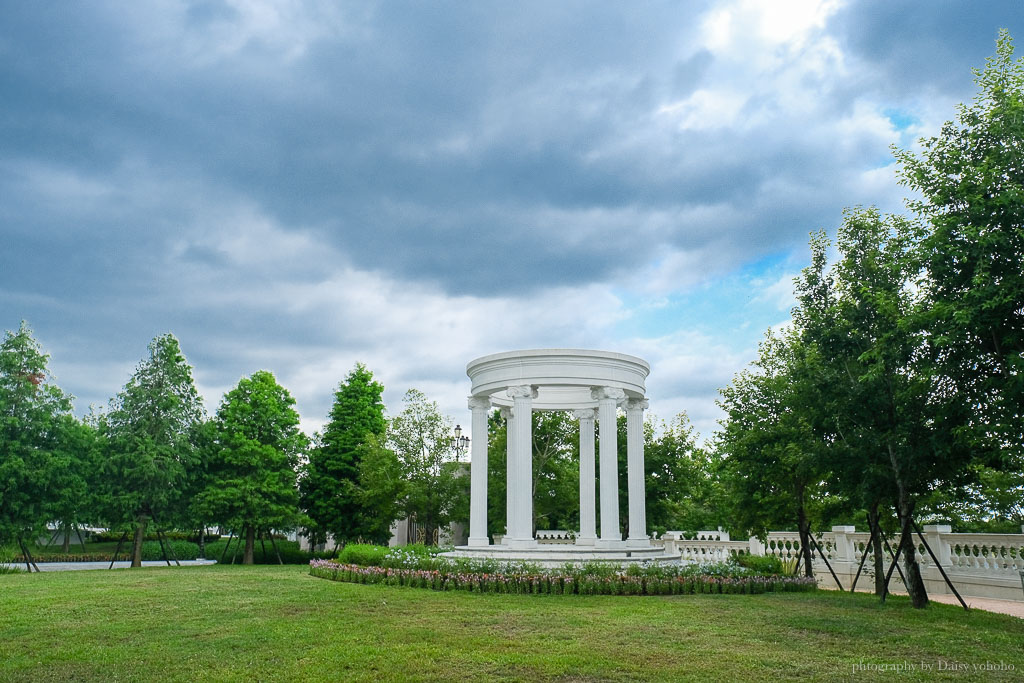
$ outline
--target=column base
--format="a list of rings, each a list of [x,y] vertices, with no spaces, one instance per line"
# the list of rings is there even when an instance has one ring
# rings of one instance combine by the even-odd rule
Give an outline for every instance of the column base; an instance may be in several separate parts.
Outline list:
[[[599,539],[596,540],[595,546],[600,549],[617,549],[625,547],[625,543],[620,539]]]
[[[506,536],[501,544],[511,549],[530,549],[535,548],[539,545],[535,538],[522,538],[520,539],[510,538]]]
[[[489,538],[485,536],[486,537],[469,537],[467,541],[467,545],[472,547],[489,546],[490,544]]]
[[[578,536],[575,540],[575,545],[580,546],[595,546],[597,541],[598,540],[596,536],[591,536],[587,537],[583,536]]]
[[[650,539],[646,537],[642,537],[636,538],[631,537],[626,540],[626,547],[651,547]]]

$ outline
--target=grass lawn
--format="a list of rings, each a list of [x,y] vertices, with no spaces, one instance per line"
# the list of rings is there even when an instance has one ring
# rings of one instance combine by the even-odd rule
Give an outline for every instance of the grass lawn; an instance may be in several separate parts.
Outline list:
[[[355,585],[309,577],[307,566],[201,567],[0,575],[0,680],[416,680],[559,679],[582,680],[729,680],[818,678],[891,679],[892,672],[855,671],[856,664],[914,665],[902,678],[965,677],[950,667],[1004,663],[1014,671],[967,672],[972,679],[1020,680],[1024,672],[1024,620],[937,604],[924,611],[913,611],[904,597],[892,597],[884,608],[873,596],[829,592],[752,595],[629,596],[545,596],[450,593],[396,587]]]

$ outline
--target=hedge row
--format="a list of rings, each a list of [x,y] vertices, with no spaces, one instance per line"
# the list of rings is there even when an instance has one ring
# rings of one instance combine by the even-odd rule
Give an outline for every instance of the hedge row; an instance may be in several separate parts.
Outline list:
[[[33,553],[33,561],[38,562],[65,562],[112,561],[113,552],[63,554],[64,553]],[[305,564],[316,558],[328,556],[329,553],[311,553],[300,550],[297,542],[276,540],[283,564]],[[223,555],[225,563],[230,564],[234,555],[236,563],[241,563],[244,543],[240,544],[236,538],[225,556],[224,551],[228,541],[218,541],[206,544],[205,558],[219,561]],[[194,560],[199,558],[199,545],[188,541],[174,540],[163,543],[168,549],[168,557],[172,560]],[[266,553],[263,552],[263,544],[257,541],[254,548],[254,563],[259,564],[278,564],[278,558],[270,542],[265,541]],[[164,557],[159,541],[145,541],[142,547],[142,560],[147,561],[162,561]],[[127,542],[118,556],[118,561],[130,559],[131,547]],[[15,563],[24,563],[24,557],[20,554],[14,557]]]
[[[804,577],[757,576],[734,578],[697,575],[665,576],[659,577],[618,574],[611,576],[574,576],[560,573],[506,574],[452,572],[437,570],[400,569],[340,563],[328,560],[312,560],[310,564],[310,574],[325,579],[355,583],[405,586],[443,591],[487,592],[521,594],[636,595],[716,594],[757,594],[771,592],[799,592],[816,590],[815,580]]]

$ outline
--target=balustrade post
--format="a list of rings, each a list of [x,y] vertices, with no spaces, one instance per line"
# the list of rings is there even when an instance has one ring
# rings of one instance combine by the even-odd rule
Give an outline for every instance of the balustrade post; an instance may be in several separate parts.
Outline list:
[[[942,538],[942,534],[951,534],[951,525],[924,525],[923,529],[925,533],[926,540],[932,551],[938,559],[941,565],[946,568],[951,566],[951,556],[949,543]]]

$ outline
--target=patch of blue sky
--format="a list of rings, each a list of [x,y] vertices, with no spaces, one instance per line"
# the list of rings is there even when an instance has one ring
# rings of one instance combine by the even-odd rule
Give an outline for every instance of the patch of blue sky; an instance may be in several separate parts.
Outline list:
[[[900,146],[906,146],[918,136],[918,132],[922,123],[919,117],[905,110],[894,108],[887,108],[881,112],[892,124],[900,136]],[[891,156],[886,163],[891,163]]]
[[[657,338],[684,331],[702,334],[729,348],[739,350],[754,347],[767,329],[789,319],[791,286],[789,281],[805,264],[800,262],[807,259],[806,248],[792,252],[776,253],[747,264],[724,276],[712,278],[687,290],[666,295],[645,297],[635,292],[615,292],[633,314],[621,322],[619,332],[625,337]]]

